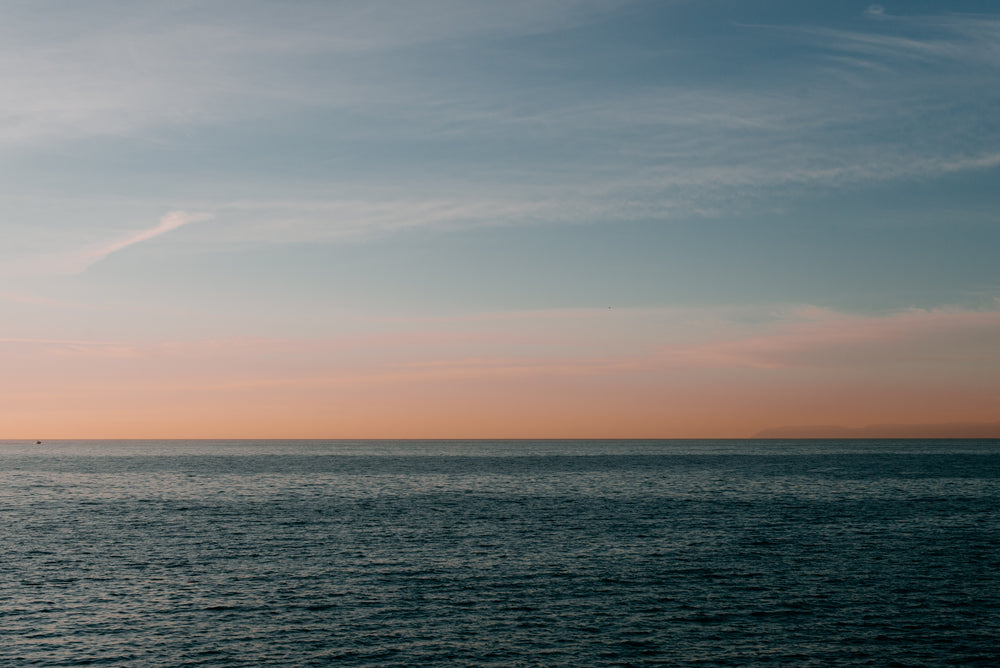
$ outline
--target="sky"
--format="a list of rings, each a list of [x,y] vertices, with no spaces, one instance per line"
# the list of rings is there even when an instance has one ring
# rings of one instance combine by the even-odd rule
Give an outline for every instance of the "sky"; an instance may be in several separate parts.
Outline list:
[[[789,426],[992,424],[1000,432],[1000,7],[988,1],[658,0],[183,1],[32,0],[0,6],[0,438],[738,438]]]

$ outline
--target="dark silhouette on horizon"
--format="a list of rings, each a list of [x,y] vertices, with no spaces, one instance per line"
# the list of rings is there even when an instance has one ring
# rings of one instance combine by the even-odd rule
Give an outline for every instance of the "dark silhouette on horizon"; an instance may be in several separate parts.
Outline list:
[[[751,438],[764,439],[810,438],[1000,438],[1000,421],[994,422],[969,423],[965,422],[922,424],[873,424],[854,428],[835,425],[816,425],[784,426],[765,429],[754,434]]]

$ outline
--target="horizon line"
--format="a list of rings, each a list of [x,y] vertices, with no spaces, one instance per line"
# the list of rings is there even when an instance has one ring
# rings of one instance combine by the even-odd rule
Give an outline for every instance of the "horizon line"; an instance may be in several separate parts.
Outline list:
[[[552,437],[546,436],[492,437],[488,436],[452,437],[247,437],[96,437],[0,438],[0,443],[19,442],[23,441],[33,444],[44,444],[48,442],[73,441],[374,441],[580,441],[897,441],[908,440],[917,441],[940,440],[1000,440],[999,436],[866,436],[845,435],[841,436],[757,436],[719,437],[652,437],[634,436],[612,437]]]

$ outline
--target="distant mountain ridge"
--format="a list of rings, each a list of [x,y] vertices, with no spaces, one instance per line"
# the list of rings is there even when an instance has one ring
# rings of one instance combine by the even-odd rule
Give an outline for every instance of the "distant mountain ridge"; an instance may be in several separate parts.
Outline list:
[[[839,439],[860,438],[1000,438],[1000,421],[995,422],[971,423],[962,422],[927,424],[874,424],[854,428],[835,425],[819,425],[785,426],[765,429],[754,434],[751,438],[764,439],[807,438],[835,438]]]

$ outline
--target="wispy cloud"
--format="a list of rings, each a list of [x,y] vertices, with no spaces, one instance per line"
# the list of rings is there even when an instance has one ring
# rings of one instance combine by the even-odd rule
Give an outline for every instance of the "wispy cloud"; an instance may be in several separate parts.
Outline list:
[[[87,266],[97,263],[111,254],[131,246],[154,238],[185,225],[194,222],[209,220],[214,216],[206,213],[192,213],[180,211],[176,211],[167,214],[161,218],[158,224],[148,229],[132,234],[127,237],[96,248],[86,252]]]
[[[802,58],[775,66],[781,84],[741,88],[726,85],[665,83],[623,89],[614,96],[591,96],[586,89],[556,89],[515,105],[501,101],[497,92],[477,98],[440,89],[406,108],[407,122],[396,124],[405,134],[415,128],[459,142],[508,134],[536,147],[546,163],[527,170],[478,165],[473,177],[413,174],[397,193],[386,186],[370,200],[333,201],[310,208],[294,204],[268,222],[263,202],[256,208],[263,230],[271,224],[288,236],[343,235],[345,220],[354,234],[412,225],[449,226],[686,217],[746,210],[780,192],[783,199],[805,192],[880,182],[919,180],[993,168],[1000,164],[1000,139],[990,110],[1000,103],[1000,94],[985,84],[984,74],[1000,73],[1000,52],[995,45],[1000,20],[962,15],[902,19],[883,14],[865,32],[805,26],[776,27],[802,49]],[[434,200],[422,202],[411,197],[413,192],[434,193]],[[571,160],[548,163],[571,147]],[[322,207],[344,211],[345,217],[324,214]],[[253,211],[254,203],[245,199],[240,206]],[[391,104],[379,113],[393,113]],[[481,200],[467,195],[478,190]]]
[[[174,211],[162,216],[157,224],[147,229],[132,233],[115,240],[100,243],[76,250],[52,253],[24,259],[7,264],[3,270],[4,274],[18,276],[70,275],[80,273],[111,255],[134,245],[149,241],[188,224],[212,219],[214,215],[203,212],[194,212]]]
[[[18,146],[60,139],[107,135],[135,135],[158,127],[212,123],[266,116],[278,109],[305,104],[339,108],[384,104],[394,98],[391,87],[371,82],[399,84],[402,90],[416,90],[377,63],[378,56],[423,44],[537,34],[577,25],[621,5],[620,0],[516,1],[504,3],[433,0],[421,3],[357,2],[299,4],[292,11],[265,1],[249,0],[237,4],[224,2],[196,9],[175,3],[151,2],[129,7],[114,3],[93,3],[86,12],[41,10],[14,6],[0,7],[0,87],[3,91],[4,113],[0,119],[0,145]],[[322,75],[297,67],[305,58],[337,64],[321,68]],[[346,54],[371,59],[347,68],[338,59]],[[288,68],[300,70],[288,77]]]
[[[609,96],[607,83],[583,77],[522,92],[517,76],[548,81],[549,70],[575,72],[543,50],[508,78],[459,64],[445,76],[431,76],[441,48],[460,53],[472,43],[494,45],[509,37],[542,35],[599,20],[624,4],[595,1],[490,3],[442,1],[414,5],[388,2],[313,4],[278,14],[270,2],[224,3],[191,15],[189,7],[157,4],[84,16],[85,31],[57,13],[43,26],[15,7],[0,10],[10,47],[0,51],[0,87],[7,103],[0,124],[0,143],[27,152],[49,142],[110,134],[160,145],[177,126],[230,128],[246,122],[257,124],[282,164],[283,140],[303,117],[324,116],[316,134],[330,149],[295,180],[262,166],[247,177],[253,198],[229,182],[196,205],[220,215],[217,237],[222,241],[316,241],[417,227],[447,227],[683,217],[720,214],[752,207],[758,199],[881,181],[931,178],[962,171],[989,169],[1000,164],[1000,139],[992,117],[1000,96],[989,84],[1000,69],[1000,19],[960,14],[900,18],[872,4],[864,29],[847,30],[813,25],[741,26],[758,79],[733,86],[733,79],[657,76],[632,83],[622,76]],[[337,155],[340,145],[371,141],[384,156],[361,170]],[[776,39],[799,50],[796,58],[752,60]],[[216,160],[236,162],[225,147],[206,146]],[[226,213],[239,212],[241,225],[227,224]],[[432,142],[436,155],[429,160],[421,142]],[[243,161],[229,167],[242,178]],[[734,48],[708,42],[706,50]]]

